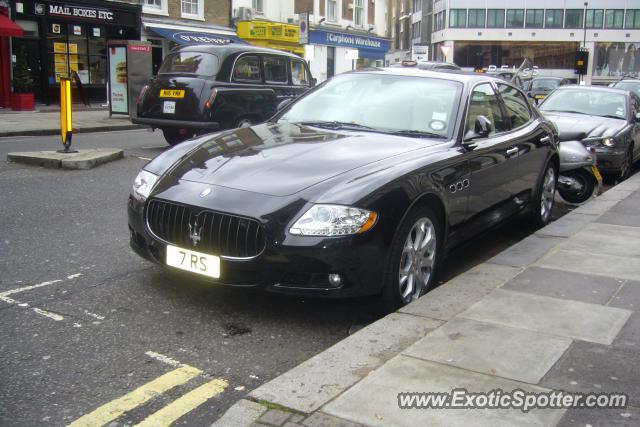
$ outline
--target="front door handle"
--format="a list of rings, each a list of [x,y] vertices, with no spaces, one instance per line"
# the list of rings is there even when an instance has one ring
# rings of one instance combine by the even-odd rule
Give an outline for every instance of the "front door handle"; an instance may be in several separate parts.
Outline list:
[[[517,147],[515,147],[508,149],[506,152],[507,157],[509,158],[513,156],[518,154],[519,151]]]

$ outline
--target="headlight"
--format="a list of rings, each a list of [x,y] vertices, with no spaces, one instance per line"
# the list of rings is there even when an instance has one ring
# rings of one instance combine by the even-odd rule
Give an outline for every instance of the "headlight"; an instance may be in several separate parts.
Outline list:
[[[615,144],[615,139],[611,137],[606,137],[602,140],[602,144],[607,147],[613,147]]]
[[[345,206],[319,204],[312,207],[290,228],[289,232],[294,235],[317,236],[339,236],[350,235],[363,232],[371,228],[375,224],[377,213],[363,209]]]
[[[158,178],[158,176],[149,172],[145,170],[141,170],[135,179],[133,185],[133,192],[136,197],[144,201],[148,197]]]

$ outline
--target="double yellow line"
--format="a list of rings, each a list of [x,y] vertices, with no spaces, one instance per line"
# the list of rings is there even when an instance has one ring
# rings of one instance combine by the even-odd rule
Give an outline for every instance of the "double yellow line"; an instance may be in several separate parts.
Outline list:
[[[183,365],[178,368],[153,380],[125,395],[108,403],[81,417],[69,425],[69,427],[90,427],[101,426],[117,419],[127,412],[144,404],[159,395],[173,388],[181,385],[202,374],[201,370],[187,365]],[[138,426],[168,426],[187,413],[196,408],[209,399],[223,392],[228,386],[228,382],[222,379],[215,379],[202,385],[187,393],[143,420]]]

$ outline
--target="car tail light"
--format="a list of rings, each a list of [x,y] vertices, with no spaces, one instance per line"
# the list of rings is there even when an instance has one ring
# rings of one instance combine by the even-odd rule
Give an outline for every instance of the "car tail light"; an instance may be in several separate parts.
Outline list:
[[[150,86],[147,85],[143,86],[137,98],[136,103],[139,106],[146,93],[146,91],[150,88],[148,87]]]
[[[214,102],[217,95],[217,91],[214,87],[214,89],[212,89],[209,99],[207,100],[205,104],[206,108],[210,109],[212,107],[213,103]]]

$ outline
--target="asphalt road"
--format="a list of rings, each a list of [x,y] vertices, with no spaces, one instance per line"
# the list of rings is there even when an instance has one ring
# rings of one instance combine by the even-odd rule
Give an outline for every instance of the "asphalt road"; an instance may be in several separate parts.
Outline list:
[[[139,400],[115,425],[134,425],[172,404],[166,412],[173,414],[185,413],[175,425],[201,426],[208,425],[250,390],[325,349],[376,317],[368,300],[333,301],[296,298],[270,294],[256,289],[239,289],[209,285],[172,274],[137,257],[129,248],[125,205],[133,177],[146,162],[167,148],[160,134],[142,130],[74,135],[75,148],[124,147],[127,158],[87,171],[50,170],[0,162],[0,426],[65,425],[110,402],[114,411],[126,411],[128,402]],[[446,261],[444,279],[451,278],[525,237],[531,231],[515,220],[453,253]],[[0,156],[5,160],[7,152],[59,149],[59,137],[0,138]],[[176,386],[147,402],[143,397],[171,387]],[[562,215],[567,207],[557,207],[555,217]],[[211,391],[212,382],[224,390]]]

